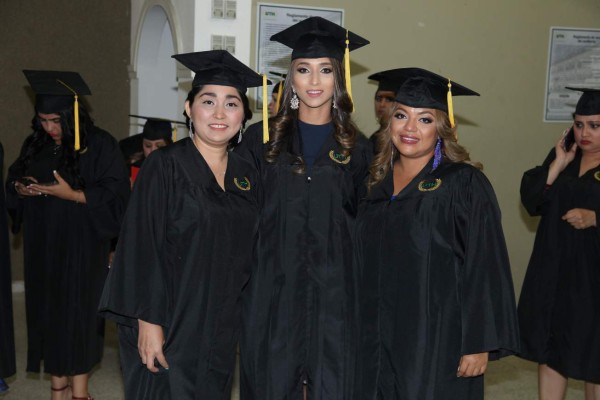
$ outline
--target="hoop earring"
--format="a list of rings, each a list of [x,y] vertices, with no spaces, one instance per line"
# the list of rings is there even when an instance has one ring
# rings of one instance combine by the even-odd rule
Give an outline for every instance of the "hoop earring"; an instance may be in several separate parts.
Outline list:
[[[296,91],[293,89],[292,88],[293,94],[293,95],[291,99],[290,100],[290,108],[294,110],[297,110],[299,107],[299,99],[298,99]]]
[[[433,163],[432,170],[433,171],[438,167],[442,160],[443,155],[442,152],[442,143],[443,143],[442,139],[438,137],[435,148],[434,153],[434,159]]]

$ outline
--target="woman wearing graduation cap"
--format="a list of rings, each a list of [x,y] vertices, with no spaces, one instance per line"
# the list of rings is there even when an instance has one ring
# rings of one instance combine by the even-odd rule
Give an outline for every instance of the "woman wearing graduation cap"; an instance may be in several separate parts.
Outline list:
[[[378,123],[379,127],[369,138],[373,146],[375,152],[377,151],[376,146],[379,135],[383,134],[388,125],[390,114],[395,104],[395,91],[399,85],[394,76],[389,73],[391,71],[382,71],[369,76],[368,79],[378,81],[378,86],[374,98],[374,106],[375,116]]]
[[[196,73],[184,107],[191,136],[152,153],[145,161],[136,181],[99,309],[108,318],[118,322],[121,360],[126,399],[218,399],[229,400],[235,360],[235,353],[241,322],[239,297],[248,279],[258,216],[258,191],[260,183],[254,166],[229,148],[239,141],[245,122],[252,116],[245,93],[247,88],[263,85],[263,78],[225,51],[207,51],[172,56]]]
[[[481,165],[470,160],[468,152],[458,143],[452,110],[451,95],[478,95],[473,91],[431,72],[417,68],[402,68],[395,72],[403,82],[396,95],[396,105],[391,115],[390,126],[381,138],[381,149],[370,168],[367,197],[361,202],[357,223],[357,242],[356,257],[361,273],[359,285],[361,313],[361,340],[356,399],[483,400],[483,377],[488,361],[513,353],[519,348],[514,294],[507,251],[501,225],[499,208],[491,184],[480,171]]]
[[[352,266],[352,235],[359,188],[363,185],[372,151],[368,142],[358,131],[350,116],[353,106],[347,87],[349,72],[342,63],[348,37],[350,50],[366,45],[368,41],[325,19],[314,17],[302,21],[270,38],[292,48],[292,61],[284,86],[281,107],[277,116],[269,121],[269,137],[264,137],[260,127],[255,125],[245,133],[242,145],[260,170],[264,187],[264,196],[256,263],[245,299],[245,331],[241,346],[241,398],[245,400],[316,399],[352,399],[350,389],[355,367],[354,360],[356,322],[355,291],[356,278]]]
[[[103,322],[96,312],[107,270],[106,265],[111,239],[117,235],[129,194],[129,182],[117,142],[109,133],[95,126],[85,108],[79,104],[79,96],[91,93],[79,74],[74,72],[25,70],[25,74],[35,94],[35,115],[32,121],[33,133],[26,138],[19,157],[9,168],[7,183],[7,206],[13,218],[13,230],[18,230],[23,223],[28,348],[27,357],[27,372],[40,372],[40,364],[43,359],[44,372],[51,374],[52,399],[88,399],[88,373],[101,360],[103,347]]]
[[[530,215],[541,216],[532,253],[519,300],[519,319],[521,331],[521,357],[539,363],[539,399],[564,399],[568,377],[585,381],[585,400],[600,399],[600,320],[598,316],[600,312],[600,228],[598,217],[600,213],[600,89],[567,88],[584,92],[576,105],[573,125],[570,132],[565,132],[542,164],[524,173],[521,184],[521,200]]]

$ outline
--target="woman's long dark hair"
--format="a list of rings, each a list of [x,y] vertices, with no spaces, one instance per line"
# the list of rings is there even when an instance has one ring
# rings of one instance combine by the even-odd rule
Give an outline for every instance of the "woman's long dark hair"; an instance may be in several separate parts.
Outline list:
[[[244,118],[241,127],[242,132],[245,128],[246,122],[252,118],[253,114],[250,107],[248,97],[238,89],[236,89],[242,100],[244,111]],[[193,87],[188,94],[186,99],[189,103],[190,109],[197,94],[202,90],[205,85],[198,85],[200,86]],[[238,142],[238,136],[242,134],[240,131],[237,136],[236,134],[230,141],[228,147],[230,149],[236,146]],[[191,120],[184,110],[183,114],[186,120],[186,125],[190,128],[191,133],[195,133],[194,127],[190,124]]]
[[[79,155],[87,151],[87,138],[88,134],[94,127],[93,121],[87,112],[85,108],[79,105],[80,145],[80,151],[74,151],[74,110],[72,107],[66,110],[52,113],[60,116],[60,122],[62,133],[58,169],[66,171],[67,175],[73,177],[74,181],[72,186],[76,188],[85,188],[85,183],[83,179],[80,175],[79,164]],[[44,131],[37,112],[31,121],[33,133],[28,140],[21,156],[23,164],[26,168],[31,164],[35,156],[44,148],[53,144],[53,139]]]
[[[305,164],[301,156],[293,153],[292,148],[293,138],[297,133],[298,110],[291,109],[290,102],[293,95],[292,88],[293,76],[295,72],[296,61],[292,61],[286,78],[282,95],[281,104],[278,114],[269,120],[269,130],[270,140],[265,151],[265,159],[270,163],[276,162],[281,152],[288,151],[294,158],[294,172],[300,174],[305,173]],[[347,91],[343,67],[341,62],[336,59],[330,59],[334,76],[334,92],[333,101],[336,106],[331,111],[334,128],[334,138],[340,147],[343,155],[348,156],[353,149],[359,133],[358,129],[351,119],[351,114],[353,110],[353,104]]]

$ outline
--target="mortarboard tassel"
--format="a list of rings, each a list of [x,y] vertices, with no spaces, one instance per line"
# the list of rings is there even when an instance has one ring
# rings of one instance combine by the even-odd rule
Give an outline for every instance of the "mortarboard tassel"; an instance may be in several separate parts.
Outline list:
[[[177,140],[177,129],[176,125],[172,125],[172,142],[176,142]]]
[[[452,84],[450,78],[448,81],[448,91],[447,95],[448,111],[449,120],[452,128],[456,127],[455,126],[455,122],[453,109],[453,105],[451,88]]]
[[[346,43],[344,59],[345,65],[345,74],[346,86],[348,94],[349,97],[352,102],[352,111],[354,111],[354,106],[352,98],[351,82],[350,63],[349,38],[348,40],[348,30],[346,30],[346,36],[345,45]]]
[[[264,73],[262,76],[263,80],[262,87],[262,96],[263,126],[263,143],[267,143],[269,141],[268,120],[268,107],[266,106],[268,98],[267,95],[267,77]]]
[[[65,83],[59,79],[56,80],[74,94],[74,127],[75,131],[74,146],[75,151],[80,151],[79,117],[78,96],[76,92],[70,87]]]
[[[283,89],[283,85],[284,81],[280,81],[279,85],[276,102],[276,114],[278,114],[279,113],[280,105]]]

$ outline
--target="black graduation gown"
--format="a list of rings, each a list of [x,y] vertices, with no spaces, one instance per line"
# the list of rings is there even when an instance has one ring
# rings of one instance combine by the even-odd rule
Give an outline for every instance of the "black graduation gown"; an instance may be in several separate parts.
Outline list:
[[[136,180],[99,310],[108,318],[118,321],[121,358],[126,399],[176,399],[229,400],[235,363],[235,353],[241,327],[240,300],[242,290],[249,278],[251,257],[258,225],[258,199],[260,184],[254,167],[235,153],[229,153],[224,192],[191,139],[187,138],[152,153],[146,160]],[[165,335],[164,354],[170,368],[153,374],[141,362],[137,347],[137,318],[163,326]]]
[[[30,175],[33,164],[28,171],[18,159],[10,168],[7,182],[7,201],[13,209],[21,209],[15,216],[17,221],[21,212],[23,224],[24,266],[28,339],[27,372],[40,372],[40,362],[44,360],[44,371],[53,375],[75,375],[89,372],[102,358],[104,325],[96,313],[106,274],[110,240],[117,234],[129,194],[129,186],[127,174],[117,142],[111,135],[97,127],[87,134],[87,150],[79,156],[79,173],[85,182],[84,192],[87,204],[82,204],[49,196],[19,198],[14,188],[14,179]],[[47,165],[46,161],[38,159],[36,165]],[[70,179],[65,172],[59,169],[60,176]],[[43,150],[44,157],[53,155]],[[44,171],[46,175],[52,176],[50,171]]]
[[[499,208],[491,185],[480,171],[466,164],[444,162],[431,174],[431,162],[393,199],[393,177],[391,173],[361,202],[357,223],[357,243],[356,260],[360,269],[361,341],[357,399],[434,400],[468,400],[483,399],[483,376],[472,378],[456,378],[460,356],[488,351],[492,360],[516,352],[518,348],[518,332],[514,292],[506,247],[501,225]]]
[[[9,240],[8,233],[8,226],[3,178],[4,150],[0,142],[0,244],[0,379],[16,374],[14,331],[13,322],[12,289],[11,270]]]
[[[525,172],[521,184],[521,201],[530,214],[541,216],[532,253],[519,300],[519,319],[521,331],[521,357],[542,364],[547,364],[565,376],[600,384],[600,262],[600,226],[579,230],[560,218],[570,209],[579,208],[594,210],[600,222],[600,165],[579,177],[581,158],[579,151],[573,161],[562,171],[549,189],[545,189],[549,166],[555,157],[554,148],[542,165]]]
[[[367,140],[361,136],[349,158],[342,157],[332,134],[326,139],[309,173],[300,176],[292,171],[292,156],[284,151],[276,163],[270,164],[264,160],[261,123],[251,126],[244,135],[240,150],[257,164],[264,187],[264,198],[255,263],[249,288],[244,304],[245,329],[241,343],[241,399],[246,400],[302,399],[303,381],[307,381],[308,398],[312,400],[350,399],[355,367],[356,319],[356,275],[352,262],[354,224],[358,201],[358,192],[364,181],[372,151]],[[301,153],[297,135],[291,145],[296,155]]]

